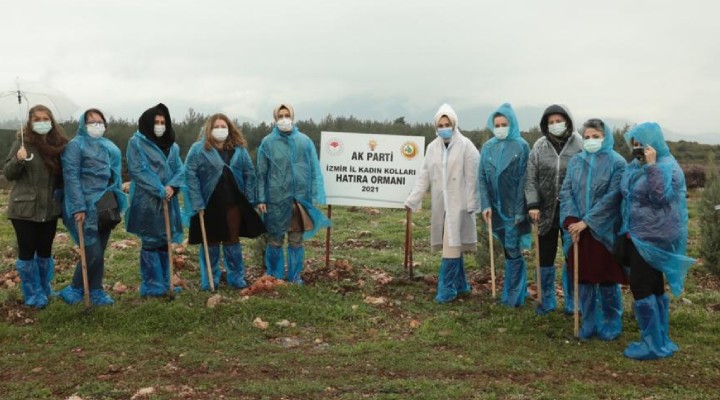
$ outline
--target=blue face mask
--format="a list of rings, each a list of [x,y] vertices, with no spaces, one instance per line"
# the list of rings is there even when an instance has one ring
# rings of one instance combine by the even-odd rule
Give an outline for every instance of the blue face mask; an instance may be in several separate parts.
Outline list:
[[[449,140],[452,137],[453,133],[453,129],[454,128],[451,127],[447,128],[438,128],[436,132],[438,136],[445,140]]]

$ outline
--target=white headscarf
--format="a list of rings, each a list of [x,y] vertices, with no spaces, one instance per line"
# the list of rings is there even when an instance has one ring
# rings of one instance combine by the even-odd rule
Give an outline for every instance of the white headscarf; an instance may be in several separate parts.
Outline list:
[[[439,120],[444,116],[448,117],[453,127],[453,134],[459,134],[461,133],[458,127],[458,118],[456,113],[452,107],[448,104],[444,102],[439,108],[434,117],[435,127],[437,127]]]

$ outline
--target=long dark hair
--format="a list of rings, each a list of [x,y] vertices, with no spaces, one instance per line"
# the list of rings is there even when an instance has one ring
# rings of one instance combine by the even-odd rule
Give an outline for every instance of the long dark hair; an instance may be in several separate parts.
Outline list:
[[[32,145],[37,148],[40,155],[48,169],[54,174],[61,174],[60,154],[63,152],[68,140],[61,126],[56,123],[52,111],[47,107],[43,105],[36,105],[29,110],[27,123],[24,129],[24,143]],[[52,128],[46,135],[40,135],[33,131],[32,122],[33,114],[37,112],[45,112],[50,117]]]

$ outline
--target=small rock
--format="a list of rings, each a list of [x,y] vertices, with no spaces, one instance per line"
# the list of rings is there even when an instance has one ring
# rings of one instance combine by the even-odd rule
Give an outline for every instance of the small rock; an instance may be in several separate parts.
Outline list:
[[[37,368],[33,368],[31,371],[35,373],[40,372],[44,369],[41,367],[35,367]]]
[[[262,330],[266,330],[269,326],[269,324],[267,321],[263,321],[261,318],[258,317],[253,320],[253,325],[254,327]]]
[[[83,400],[82,398],[76,395],[72,395],[70,396],[65,400]]]
[[[505,333],[507,330],[507,328],[499,328],[496,330],[500,333]]]
[[[410,325],[409,323],[411,329],[415,329],[419,327],[420,325],[420,321],[414,319],[410,321]]]
[[[135,393],[131,398],[131,400],[137,399],[141,397],[147,396],[155,393],[155,388],[153,387],[145,387],[147,388],[142,388]]]
[[[275,325],[281,328],[286,328],[291,326],[291,322],[286,319],[285,319],[275,323]]]
[[[357,305],[351,305],[351,309],[354,311],[355,311],[360,307]]]
[[[218,294],[212,296],[207,300],[206,305],[207,308],[213,308],[220,304],[222,300],[222,296]]]
[[[120,295],[125,293],[128,291],[128,287],[121,282],[119,281],[114,284],[112,289],[115,294]]]
[[[687,305],[691,305],[694,303],[691,300],[685,297],[683,297],[682,300],[683,304]]]
[[[111,373],[117,373],[121,371],[123,369],[119,366],[113,364],[108,367],[108,371]]]
[[[362,238],[366,237],[370,237],[372,236],[372,232],[370,231],[362,231],[360,232],[359,233],[359,237]]]
[[[363,301],[368,304],[375,305],[380,305],[386,303],[387,301],[385,297],[378,297],[366,296]]]

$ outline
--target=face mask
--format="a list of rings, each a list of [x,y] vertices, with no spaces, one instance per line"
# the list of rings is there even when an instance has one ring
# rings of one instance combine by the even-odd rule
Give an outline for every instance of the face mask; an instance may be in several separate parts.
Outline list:
[[[293,129],[293,124],[292,119],[288,118],[280,118],[276,123],[277,126],[280,131],[285,132],[289,132]]]
[[[48,133],[52,128],[52,123],[49,121],[38,121],[32,123],[33,131],[37,133],[37,134],[44,135]]]
[[[229,134],[228,128],[213,128],[211,132],[211,136],[217,141],[221,142],[225,141]]]
[[[103,123],[89,123],[91,124],[86,124],[86,129],[88,133],[89,136],[93,138],[98,138],[103,136],[105,131],[105,127]]]
[[[564,122],[559,122],[548,126],[548,129],[551,134],[557,137],[563,136],[565,134],[566,130],[566,123]]]
[[[452,137],[453,133],[453,129],[454,128],[451,127],[447,128],[441,128],[437,129],[437,135],[443,139],[448,140]]]
[[[583,148],[589,153],[594,153],[601,149],[603,141],[603,139],[597,139],[592,138],[588,139],[584,139],[583,144]]]
[[[156,137],[161,137],[165,133],[166,129],[165,125],[161,125],[157,124],[158,125],[154,125],[154,133]]]
[[[506,139],[509,133],[509,127],[495,127],[493,132],[495,137],[500,140],[502,140]]]
[[[632,156],[641,162],[644,162],[645,160],[644,148],[642,147],[634,147],[632,151]]]

